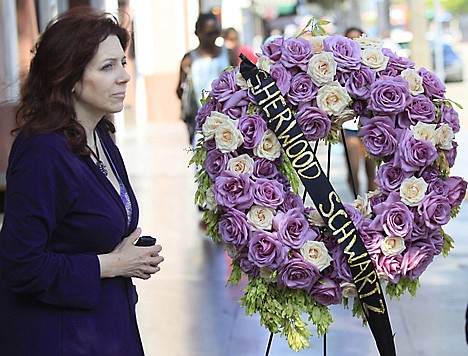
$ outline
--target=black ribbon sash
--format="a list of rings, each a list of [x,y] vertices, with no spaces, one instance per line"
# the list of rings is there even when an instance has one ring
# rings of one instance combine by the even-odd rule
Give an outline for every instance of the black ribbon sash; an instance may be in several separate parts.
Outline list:
[[[346,212],[339,197],[324,173],[305,136],[296,121],[290,109],[272,77],[264,71],[260,70],[241,53],[240,72],[246,81],[253,95],[268,119],[267,123],[269,128],[274,132],[281,144],[284,151],[301,180],[307,192],[313,201],[318,211],[338,242],[344,253],[351,270],[363,310],[381,356],[392,356],[396,355],[392,331],[384,298],[377,273],[356,228]]]

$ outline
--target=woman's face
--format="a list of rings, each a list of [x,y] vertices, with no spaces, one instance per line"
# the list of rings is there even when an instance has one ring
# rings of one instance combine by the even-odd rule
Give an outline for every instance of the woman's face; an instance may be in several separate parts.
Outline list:
[[[126,57],[121,45],[117,36],[111,35],[101,42],[95,55],[85,68],[83,75],[80,81],[75,84],[74,89],[75,98],[74,105],[77,115],[77,120],[88,120],[99,121],[104,115],[121,111],[123,108],[123,103],[125,96],[127,82],[131,79],[125,68],[126,64]]]
[[[215,42],[217,38],[218,38],[220,34],[220,30],[216,21],[210,19],[210,20],[206,21],[200,30],[195,33],[198,37],[201,44],[207,46],[215,46]]]

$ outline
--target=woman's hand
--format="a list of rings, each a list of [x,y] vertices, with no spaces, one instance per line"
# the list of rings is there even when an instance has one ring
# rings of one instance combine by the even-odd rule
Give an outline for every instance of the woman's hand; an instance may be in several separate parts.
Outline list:
[[[147,246],[149,247],[135,246],[135,243],[138,239],[142,230],[138,228],[128,236],[111,252],[107,254],[98,255],[101,272],[101,278],[111,278],[120,276],[129,278],[134,277],[144,279],[149,279],[152,275],[160,270],[159,264],[165,259],[159,254],[162,249],[161,245]]]

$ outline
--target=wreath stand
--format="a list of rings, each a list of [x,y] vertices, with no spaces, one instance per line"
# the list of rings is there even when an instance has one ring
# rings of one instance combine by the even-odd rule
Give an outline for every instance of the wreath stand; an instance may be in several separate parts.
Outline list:
[[[348,150],[346,142],[345,134],[343,129],[341,129],[341,135],[342,141],[344,148],[348,171],[352,186],[353,190],[354,197],[357,198],[357,189],[351,169],[351,164],[349,158]],[[327,175],[328,179],[330,177],[331,157],[331,145],[329,142],[328,146],[327,161]],[[269,354],[274,335],[274,333],[270,333],[269,339],[265,353],[265,356],[269,356]],[[327,334],[323,334],[323,356],[327,356]],[[318,148],[318,141],[316,141],[313,151],[315,156]],[[306,196],[306,192],[304,192],[303,201],[305,201]]]

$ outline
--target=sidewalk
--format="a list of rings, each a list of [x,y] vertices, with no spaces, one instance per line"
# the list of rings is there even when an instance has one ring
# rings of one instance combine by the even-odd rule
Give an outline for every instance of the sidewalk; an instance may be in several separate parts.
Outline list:
[[[141,225],[144,233],[155,235],[163,246],[164,263],[160,274],[148,281],[137,281],[140,298],[138,306],[139,320],[147,356],[257,356],[265,354],[269,333],[260,325],[258,316],[247,317],[237,301],[242,295],[241,287],[225,287],[229,271],[228,262],[222,247],[211,243],[198,228],[200,215],[193,203],[193,167],[187,167],[190,156],[186,143],[185,126],[178,124],[150,124],[144,128],[130,127],[119,134],[119,143],[141,206]],[[413,300],[406,296],[400,301],[387,301],[399,356],[467,355],[468,349],[464,340],[464,313],[468,298],[468,240],[465,233],[468,228],[468,207],[465,203],[459,216],[446,227],[446,231],[455,239],[455,248],[446,260],[441,255],[429,267],[421,279],[421,287]],[[363,327],[360,320],[353,318],[350,311],[337,306],[332,308],[334,322],[327,337],[327,354],[334,356],[373,356],[378,354],[368,327]],[[345,202],[351,198],[346,185],[346,167],[342,159],[342,147],[337,145],[332,148],[332,174],[334,187]],[[323,339],[311,339],[312,348],[296,353],[288,349],[286,339],[274,336],[270,356],[297,355],[323,355],[322,345]],[[459,160],[457,166],[466,178],[468,166]],[[459,142],[467,141],[468,134],[464,131],[457,136]]]

